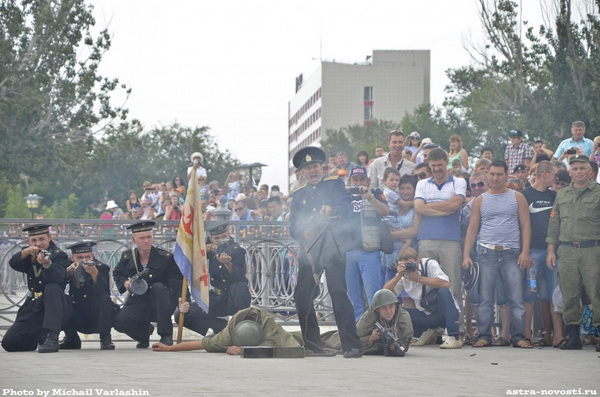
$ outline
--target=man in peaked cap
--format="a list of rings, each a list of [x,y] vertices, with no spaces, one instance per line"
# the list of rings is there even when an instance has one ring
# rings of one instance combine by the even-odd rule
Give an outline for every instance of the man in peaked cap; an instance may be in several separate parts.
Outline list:
[[[135,245],[134,249],[125,251],[113,272],[113,277],[117,287],[121,293],[130,292],[131,294],[115,318],[114,327],[117,331],[125,333],[138,342],[136,348],[147,348],[149,344],[149,338],[154,329],[150,322],[157,321],[157,329],[161,342],[168,345],[173,343],[172,339],[173,327],[171,317],[174,311],[181,293],[183,276],[175,262],[171,253],[152,245],[153,239],[152,229],[156,222],[151,221],[142,221],[128,227],[132,232],[132,241]],[[147,270],[147,272],[138,278],[146,282],[148,287],[146,291],[139,294],[131,293],[132,277]]]
[[[319,275],[325,271],[329,293],[333,304],[333,309],[341,340],[345,358],[360,358],[360,340],[357,335],[352,306],[347,294],[345,282],[345,253],[349,248],[348,243],[350,239],[351,196],[345,188],[343,182],[335,176],[324,178],[322,165],[326,159],[325,153],[318,147],[306,147],[296,152],[292,162],[300,171],[306,183],[294,192],[290,210],[291,235],[300,243],[299,258],[299,267],[294,295],[296,307],[306,349],[312,350],[316,354],[324,353],[320,336],[319,328],[313,302],[318,286]]]
[[[248,281],[246,277],[246,264],[245,259],[246,251],[229,236],[229,222],[223,222],[210,229],[210,244],[207,244],[207,256],[211,287],[209,299],[209,310],[207,314],[195,303],[183,302],[179,304],[179,312],[186,313],[184,319],[184,326],[202,335],[206,334],[210,327],[216,334],[227,326],[227,321],[221,317],[232,315],[243,309],[250,307],[251,297],[248,287]],[[179,322],[179,313],[175,314],[175,321]]]
[[[77,332],[88,334],[99,333],[101,350],[115,350],[111,337],[111,329],[113,325],[114,317],[120,308],[111,300],[110,287],[110,267],[96,260],[93,251],[96,242],[89,241],[73,244],[66,248],[71,250],[71,264],[66,270],[69,281],[69,290],[73,311],[71,319],[64,327],[65,337],[58,347],[62,349],[81,349],[81,341]]]
[[[588,156],[581,154],[575,154],[569,158],[569,173],[573,182],[557,192],[555,201],[551,212],[546,241],[548,243],[546,263],[549,268],[554,269],[559,256],[558,279],[564,302],[563,316],[566,329],[566,342],[560,344],[559,348],[565,350],[581,350],[580,329],[582,321],[581,292],[583,286],[591,299],[593,308],[593,326],[600,327],[600,321],[600,299],[600,223],[597,218],[600,213],[600,185],[590,180],[591,168]],[[600,352],[600,342],[595,349]]]
[[[17,313],[16,320],[3,337],[1,346],[8,352],[37,350],[41,353],[57,352],[59,348],[58,337],[63,324],[68,321],[70,314],[70,307],[64,291],[66,284],[66,269],[68,265],[67,255],[57,247],[49,233],[50,225],[42,224],[27,226],[23,231],[28,233],[28,239],[29,245],[20,252],[12,256],[9,262],[11,268],[26,275],[28,284],[28,292],[26,300]]]

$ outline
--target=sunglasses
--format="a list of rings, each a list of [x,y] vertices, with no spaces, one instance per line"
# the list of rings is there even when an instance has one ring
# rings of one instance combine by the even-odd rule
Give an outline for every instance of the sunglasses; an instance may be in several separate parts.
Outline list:
[[[241,211],[245,210],[244,209],[243,207],[239,207],[234,209],[236,212]]]
[[[471,183],[470,185],[471,189],[473,189],[478,188],[476,187],[482,188],[486,185],[485,184],[484,182],[479,182],[477,183]]]
[[[419,179],[424,179],[428,177],[428,175],[426,173],[422,172],[418,174],[417,175]]]

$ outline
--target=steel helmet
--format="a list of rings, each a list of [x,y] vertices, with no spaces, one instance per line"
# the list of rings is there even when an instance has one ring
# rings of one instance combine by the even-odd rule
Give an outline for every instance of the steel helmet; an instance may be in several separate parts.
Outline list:
[[[385,289],[381,289],[375,293],[373,297],[372,304],[373,310],[383,306],[393,303],[398,303],[398,300],[396,296],[392,291]]]
[[[263,333],[260,326],[256,322],[249,320],[244,320],[235,325],[232,334],[232,339],[235,346],[257,346],[261,344],[263,340]]]

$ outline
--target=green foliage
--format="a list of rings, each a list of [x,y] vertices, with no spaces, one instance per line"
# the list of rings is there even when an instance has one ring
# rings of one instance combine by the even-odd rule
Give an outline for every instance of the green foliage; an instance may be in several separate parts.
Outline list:
[[[484,48],[470,48],[471,55],[478,61],[473,65],[447,71],[451,83],[446,89],[447,97],[444,103],[445,111],[460,118],[476,132],[480,140],[479,146],[490,145],[500,152],[506,144],[508,131],[515,128],[523,130],[530,143],[535,139],[543,139],[550,148],[556,147],[561,140],[569,136],[572,120],[584,120],[588,126],[588,137],[593,137],[600,123],[600,54],[597,47],[600,42],[600,20],[598,16],[599,0],[592,6],[593,10],[580,21],[573,22],[570,0],[558,0],[558,12],[552,26],[541,26],[536,30],[525,21],[520,23],[518,4],[510,0],[479,0],[480,14],[487,41]]]
[[[22,187],[19,185],[12,187],[11,185],[6,186],[7,192],[7,199],[6,210],[4,214],[4,218],[30,218],[30,211],[27,206]]]
[[[76,182],[78,195],[85,206],[98,202],[103,198],[113,199],[121,208],[125,208],[125,203],[129,190],[136,190],[139,197],[142,193],[141,188],[143,182],[147,180],[153,183],[161,181],[171,181],[177,174],[187,181],[187,167],[191,165],[189,156],[197,150],[204,155],[204,164],[210,179],[216,179],[223,183],[229,171],[235,166],[239,164],[228,151],[221,152],[209,132],[208,127],[185,127],[175,123],[171,125],[145,130],[139,122],[135,120],[115,127],[109,127],[102,139],[95,142],[89,155],[89,161],[85,161],[81,173],[81,178]]]
[[[22,179],[41,181],[47,188],[48,200],[54,200],[70,190],[79,160],[73,153],[84,151],[93,139],[94,129],[115,119],[124,118],[128,111],[110,103],[110,94],[117,89],[128,89],[118,83],[118,79],[109,79],[98,74],[98,66],[104,53],[110,48],[111,38],[105,29],[95,36],[91,33],[95,23],[91,13],[92,7],[83,0],[63,0],[50,2],[45,0],[5,0],[0,3],[0,121],[0,141],[7,144],[0,145],[0,178],[5,178],[11,183],[21,183]]]
[[[328,155],[333,155],[340,151],[346,152],[350,161],[356,162],[356,157],[359,150],[365,150],[369,153],[370,157],[374,156],[375,147],[382,144],[385,148],[390,131],[401,127],[399,122],[384,120],[374,120],[372,124],[368,126],[357,124],[341,128],[337,130],[333,129],[326,130],[324,137],[320,143],[322,147]]]
[[[45,219],[71,219],[78,218],[78,198],[74,194],[70,194],[66,199],[56,200],[50,208],[45,206],[40,209]]]
[[[92,15],[92,6],[84,0],[1,0],[0,6],[0,143],[0,189],[0,216],[30,216],[22,210],[24,205],[23,192],[33,192],[44,197],[43,203],[53,203],[40,209],[47,218],[73,218],[84,214],[89,217],[89,205],[113,198],[124,208],[128,189],[140,189],[144,180],[155,182],[172,179],[175,174],[185,178],[190,154],[196,150],[203,153],[209,177],[223,181],[227,172],[238,163],[229,152],[220,151],[205,127],[190,128],[176,124],[145,130],[139,121],[126,121],[127,109],[111,104],[111,96],[118,91],[125,91],[126,96],[131,91],[117,80],[101,76],[98,71],[103,54],[111,48],[111,37],[106,29],[94,34],[95,21]],[[21,191],[10,196],[8,186],[17,186]]]

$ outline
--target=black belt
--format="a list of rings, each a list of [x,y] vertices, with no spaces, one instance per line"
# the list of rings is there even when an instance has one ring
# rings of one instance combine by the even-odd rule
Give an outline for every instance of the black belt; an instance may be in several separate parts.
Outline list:
[[[600,240],[589,240],[591,241],[575,242],[561,242],[561,245],[566,245],[570,247],[577,248],[586,248],[600,246]]]

